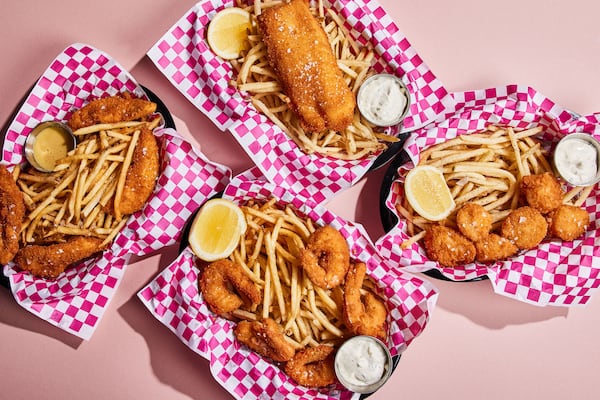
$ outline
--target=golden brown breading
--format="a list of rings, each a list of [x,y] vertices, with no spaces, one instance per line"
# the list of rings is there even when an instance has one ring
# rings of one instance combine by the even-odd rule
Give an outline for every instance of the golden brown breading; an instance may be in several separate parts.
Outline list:
[[[473,241],[477,241],[486,237],[492,228],[493,219],[490,213],[482,206],[476,203],[467,203],[458,210],[456,217],[457,226],[461,234]]]
[[[537,209],[527,206],[523,206],[512,211],[503,222],[501,228],[501,235],[511,241],[520,249],[529,249],[535,247],[543,240],[546,235],[548,226],[545,218]]]
[[[22,193],[18,187],[12,175],[4,165],[0,165],[0,264],[5,264],[9,262],[13,259],[19,248],[19,236],[25,211],[25,207]]]
[[[439,225],[431,225],[427,230],[424,239],[424,245],[428,258],[441,264],[448,267],[453,267],[471,262],[475,259],[476,252],[474,244],[469,240],[453,229]]]
[[[550,234],[566,241],[571,241],[576,239],[583,235],[589,224],[589,215],[587,211],[579,207],[563,204],[551,214]]]
[[[145,118],[156,111],[156,103],[146,100],[138,98],[134,98],[130,93],[125,93],[119,96],[114,96],[97,99],[92,101],[83,107],[75,111],[68,122],[69,126],[74,130],[101,123],[113,123],[125,121],[131,121]]]
[[[235,326],[234,331],[236,339],[247,346],[252,350],[263,356],[282,362],[290,360],[295,354],[295,350],[293,346],[285,340],[283,331],[277,323],[273,319],[267,318],[262,321],[241,321]]]
[[[547,172],[542,174],[525,176],[521,179],[520,189],[526,200],[528,205],[538,210],[543,214],[547,214],[560,206],[564,195],[559,181],[552,173]]]
[[[95,237],[74,236],[63,243],[48,245],[28,245],[20,249],[16,255],[14,261],[22,269],[28,271],[34,275],[43,278],[48,278],[53,279],[57,277],[68,267],[73,264],[82,261],[103,250],[102,244],[103,240]]]
[[[474,243],[476,250],[476,260],[483,263],[488,263],[507,258],[515,254],[518,249],[511,241],[503,237],[493,233]]]
[[[320,345],[313,347],[307,347],[297,353],[291,360],[286,363],[284,369],[287,374],[299,384],[308,387],[324,387],[337,382],[334,366],[334,358],[335,350],[333,346],[325,345]]]
[[[327,129],[338,131],[345,129],[353,120],[356,102],[353,94],[345,81],[325,32],[320,24],[311,13],[307,0],[291,0],[293,1],[265,9],[258,17],[258,26],[263,36],[263,41],[266,45],[269,62],[276,74],[284,92],[290,99],[290,106],[299,119],[301,126],[309,132],[321,132]]]

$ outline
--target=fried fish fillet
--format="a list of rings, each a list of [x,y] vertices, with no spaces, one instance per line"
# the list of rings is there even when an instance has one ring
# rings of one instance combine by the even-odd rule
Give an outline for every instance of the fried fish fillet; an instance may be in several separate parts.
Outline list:
[[[25,270],[38,277],[54,279],[68,267],[75,263],[86,259],[104,249],[102,245],[103,240],[99,238],[93,237],[75,236],[63,243],[59,243],[50,245],[28,245],[20,249],[15,256],[14,261],[21,269]]]
[[[18,187],[11,173],[7,170],[5,166],[0,165],[0,264],[5,264],[9,262],[13,259],[19,248],[19,236],[25,211],[25,207],[22,193]]]
[[[135,98],[129,93],[122,94],[124,95],[107,97],[94,100],[89,103],[85,106],[75,111],[68,122],[69,126],[74,130],[101,123],[113,123],[125,121],[131,121],[141,119],[155,112],[157,104],[147,100]]]
[[[356,104],[355,97],[345,81],[325,32],[310,10],[307,0],[292,0],[291,2],[265,9],[258,17],[258,26],[266,46],[269,63],[274,70],[285,93],[290,99],[292,111],[298,116],[301,127],[310,132],[321,132],[327,129],[338,131],[345,129],[352,121]]]

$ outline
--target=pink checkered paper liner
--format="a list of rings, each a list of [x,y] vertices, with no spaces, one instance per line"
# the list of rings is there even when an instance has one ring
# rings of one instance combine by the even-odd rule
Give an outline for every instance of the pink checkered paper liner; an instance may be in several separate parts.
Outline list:
[[[12,293],[19,304],[39,317],[64,330],[84,339],[90,338],[115,291],[123,274],[128,259],[132,254],[143,255],[176,242],[189,216],[204,200],[223,190],[231,175],[230,169],[211,162],[172,129],[162,128],[155,130],[160,147],[161,171],[155,191],[143,209],[131,217],[110,248],[97,258],[69,269],[53,281],[36,278],[9,263],[4,268],[4,274],[9,277]],[[144,91],[123,68],[103,52],[83,44],[74,44],[59,54],[35,85],[8,128],[3,149],[3,163],[11,167],[24,162],[23,147],[27,135],[36,124],[47,120],[66,120],[72,111],[91,99],[128,90],[146,98]]]
[[[295,384],[280,368],[239,344],[235,339],[232,330],[234,323],[217,316],[210,312],[199,291],[197,281],[199,272],[195,264],[193,254],[188,246],[178,258],[137,294],[153,315],[173,332],[191,349],[209,361],[211,372],[217,381],[237,399],[273,398],[277,399],[336,398],[348,399],[359,397],[340,387],[324,390],[309,389]],[[313,219],[318,225],[331,224],[342,232],[350,245],[352,256],[366,263],[371,276],[380,284],[382,293],[388,300],[391,323],[389,345],[394,356],[400,354],[425,327],[437,298],[437,291],[431,284],[403,271],[395,271],[381,258],[361,225],[345,221],[310,200],[269,183],[256,167],[233,179],[222,196],[239,203],[252,199],[266,199],[274,196],[280,200],[280,204],[290,204]]]
[[[196,4],[149,50],[148,56],[179,91],[222,130],[229,130],[268,179],[280,186],[285,186],[297,193],[303,192],[317,202],[327,201],[337,193],[354,184],[369,170],[377,155],[354,161],[342,161],[316,154],[306,155],[283,131],[255,109],[243,94],[228,84],[234,75],[229,62],[218,57],[211,51],[205,39],[206,28],[216,12],[233,5],[233,1],[204,0]],[[375,1],[357,0],[325,1],[346,22],[345,26],[351,36],[363,45],[369,44],[374,48],[376,62],[373,68],[378,72],[387,72],[403,77],[411,96],[411,108],[402,126],[405,131],[417,129],[431,122],[444,113],[454,109],[453,99],[420,57],[383,8]],[[391,133],[398,134],[400,128],[394,128]]]
[[[383,256],[390,259],[403,269],[415,272],[437,270],[450,280],[463,281],[488,276],[495,292],[525,302],[540,305],[559,305],[566,306],[586,304],[600,284],[600,243],[598,237],[600,230],[600,192],[596,187],[583,206],[589,213],[591,222],[583,237],[571,242],[555,239],[543,241],[537,248],[521,253],[507,260],[488,265],[473,263],[453,268],[445,268],[427,258],[423,249],[418,242],[402,252],[399,245],[408,238],[406,220],[399,218],[394,206],[403,198],[402,174],[398,172],[398,177],[392,184],[385,204],[398,218],[396,225],[387,233],[377,240],[376,245]],[[505,125],[524,129],[539,125],[545,128],[542,140],[544,146],[550,147],[566,135],[577,132],[586,132],[600,139],[600,114],[580,116],[563,108],[530,87],[513,85],[491,89],[453,93],[459,110],[442,121],[417,131],[412,144],[408,147],[412,161],[405,168],[410,168],[419,161],[419,150],[457,136],[484,129],[488,125]]]

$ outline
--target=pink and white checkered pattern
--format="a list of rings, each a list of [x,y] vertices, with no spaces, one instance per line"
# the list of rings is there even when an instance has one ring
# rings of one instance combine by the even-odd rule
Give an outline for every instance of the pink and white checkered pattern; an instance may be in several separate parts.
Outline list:
[[[237,343],[232,332],[233,323],[211,313],[198,290],[198,272],[193,255],[189,248],[182,252],[178,258],[137,294],[154,316],[172,331],[191,349],[209,361],[212,374],[218,382],[237,399],[271,398],[282,399],[347,399],[359,397],[340,387],[319,391],[296,385],[280,368]],[[431,284],[403,271],[395,269],[382,259],[362,226],[345,221],[301,195],[296,195],[269,182],[262,175],[257,167],[231,180],[223,196],[239,203],[252,199],[277,197],[281,204],[291,204],[320,225],[331,224],[338,229],[348,241],[352,256],[366,263],[370,275],[378,282],[390,312],[390,336],[388,344],[393,355],[400,354],[425,327],[437,299],[437,291]]]
[[[445,268],[427,258],[423,249],[418,243],[403,251],[399,247],[400,243],[408,238],[406,221],[400,218],[396,226],[376,241],[376,246],[382,255],[408,271],[423,271],[435,269],[451,280],[460,281],[488,276],[496,293],[537,305],[561,305],[565,306],[585,304],[600,285],[600,243],[598,237],[600,230],[600,192],[596,187],[583,206],[589,212],[591,222],[584,236],[572,242],[565,242],[555,239],[545,241],[536,248],[519,254],[511,259],[490,265],[473,263],[453,268]],[[586,132],[600,139],[600,114],[580,116],[565,110],[532,88],[524,86],[510,85],[491,89],[453,93],[457,106],[456,113],[447,115],[444,120],[417,131],[408,146],[413,164],[418,162],[420,149],[460,135],[480,130],[491,124],[527,128],[540,125],[545,128],[542,140],[545,145],[550,146],[566,135],[576,132]],[[403,196],[401,170],[393,183],[385,205],[398,216],[394,206]]]
[[[205,39],[206,28],[216,12],[233,5],[233,1],[202,0],[193,7],[149,50],[148,55],[160,70],[185,97],[204,113],[222,130],[229,130],[263,173],[270,181],[288,187],[298,193],[302,191],[318,202],[327,201],[340,191],[353,185],[365,174],[376,159],[376,155],[358,161],[342,161],[319,155],[305,155],[281,129],[270,122],[249,103],[244,94],[232,88],[228,82],[232,79],[233,73],[229,62],[218,57],[211,51]],[[342,0],[326,2],[346,23],[346,27],[354,39],[365,45],[370,45],[376,52],[375,71],[395,74],[403,78],[411,94],[411,107],[404,124],[403,130],[414,130],[431,122],[441,115],[454,109],[453,99],[419,56],[382,7],[375,1]]]
[[[230,170],[209,160],[171,129],[160,128],[155,131],[160,145],[161,172],[155,191],[144,208],[131,217],[110,248],[97,258],[69,269],[53,281],[38,279],[10,264],[4,267],[4,274],[8,276],[14,297],[19,304],[41,318],[83,339],[89,339],[97,326],[123,275],[128,258],[133,254],[143,255],[176,242],[179,238],[188,218],[206,199],[223,190],[232,175]],[[124,69],[103,52],[83,44],[74,44],[58,55],[33,88],[8,129],[3,149],[3,163],[10,167],[23,163],[23,146],[27,135],[36,124],[47,120],[66,120],[74,109],[78,108],[91,99],[128,90],[146,98],[144,91]]]

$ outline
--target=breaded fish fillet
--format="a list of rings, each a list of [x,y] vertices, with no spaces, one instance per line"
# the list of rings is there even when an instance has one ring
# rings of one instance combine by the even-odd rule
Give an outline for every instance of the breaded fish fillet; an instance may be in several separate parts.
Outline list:
[[[22,193],[16,184],[11,173],[7,170],[5,166],[0,165],[0,264],[5,264],[9,262],[13,259],[19,248],[19,234],[21,230],[25,209]]]
[[[69,126],[74,130],[101,123],[114,123],[124,121],[130,121],[144,118],[156,111],[156,103],[142,99],[132,97],[131,93],[126,93],[121,96],[114,96],[97,99],[92,101],[80,109],[75,111],[68,122]]]
[[[63,243],[48,245],[28,245],[20,249],[16,255],[14,261],[21,269],[25,270],[38,277],[54,279],[70,265],[88,258],[93,255],[103,250],[102,244],[103,240],[95,237],[90,237],[76,236]]]
[[[302,127],[309,132],[321,132],[327,129],[341,131],[352,122],[356,103],[354,96],[344,79],[326,34],[322,27],[311,13],[307,0],[292,0],[291,2],[265,9],[258,17],[258,25],[265,44],[270,65],[274,70],[285,93],[290,99],[292,109],[298,117]]]

